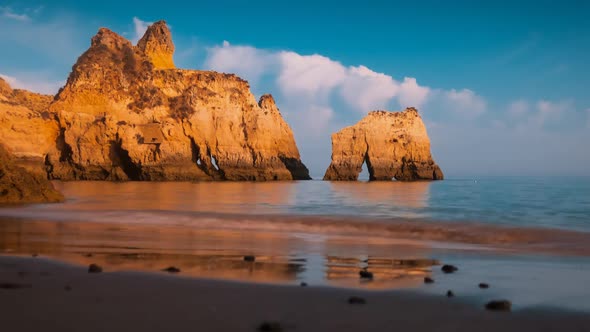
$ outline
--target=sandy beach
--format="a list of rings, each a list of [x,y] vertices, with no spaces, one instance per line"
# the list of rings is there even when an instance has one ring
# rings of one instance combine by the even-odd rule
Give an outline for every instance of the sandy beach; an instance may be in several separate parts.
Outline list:
[[[0,256],[0,310],[2,314],[2,331],[237,331],[256,331],[263,322],[277,322],[284,331],[385,331],[389,330],[428,331],[590,331],[590,315],[553,309],[531,309],[508,312],[489,312],[482,305],[461,299],[460,295],[449,299],[444,295],[427,295],[406,291],[368,291],[321,287],[283,286],[188,278],[178,274],[131,272],[109,272],[106,266],[104,273],[88,273],[86,267],[68,265],[40,257]],[[352,295],[366,299],[366,304],[349,304],[348,300]]]

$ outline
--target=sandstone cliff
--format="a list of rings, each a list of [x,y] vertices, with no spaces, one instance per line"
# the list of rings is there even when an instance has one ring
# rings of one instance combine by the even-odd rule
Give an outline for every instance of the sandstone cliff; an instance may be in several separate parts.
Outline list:
[[[324,180],[357,180],[365,161],[370,175],[370,180],[390,180],[394,179],[403,181],[424,180],[443,180],[443,173],[439,167],[432,158],[430,150],[430,142],[424,124],[415,108],[408,108],[402,112],[373,111],[355,125],[347,127],[332,135],[332,161],[325,174]]]
[[[63,196],[53,188],[52,184],[48,181],[44,175],[36,174],[32,173],[21,167],[16,165],[13,160],[11,155],[0,144],[0,204],[29,203],[54,202],[58,202],[63,200]]]
[[[0,121],[4,121],[0,137],[14,154],[28,154],[42,158],[48,175],[52,179],[79,180],[276,180],[309,179],[308,170],[302,162],[291,130],[282,117],[272,97],[266,94],[257,102],[251,92],[247,82],[234,75],[207,71],[175,69],[173,59],[174,45],[166,22],[160,21],[150,26],[137,46],[104,27],[92,38],[90,48],[80,56],[64,86],[49,105],[35,110],[17,103],[8,108],[6,103],[0,104]],[[42,128],[38,137],[28,141],[41,142],[39,146],[27,146],[25,138],[33,132],[29,128]],[[21,122],[25,128],[14,128],[13,124]]]
[[[29,92],[24,90],[13,89],[0,77],[0,140],[15,158],[15,163],[39,174],[46,173],[43,166],[46,156],[51,150],[55,150],[55,142],[58,135],[58,124],[53,115],[48,112],[48,108],[54,97]]]

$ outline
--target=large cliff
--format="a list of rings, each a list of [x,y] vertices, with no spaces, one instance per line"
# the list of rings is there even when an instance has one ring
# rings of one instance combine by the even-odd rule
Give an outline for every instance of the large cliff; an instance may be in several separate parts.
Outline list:
[[[403,181],[424,180],[443,180],[443,173],[431,156],[429,139],[423,122],[415,108],[408,108],[402,112],[373,111],[355,125],[347,127],[332,135],[332,161],[325,174],[324,180],[357,180],[363,164],[366,163],[371,180],[390,180],[394,179]]]
[[[0,103],[0,121],[4,121],[0,137],[14,154],[28,154],[42,158],[48,175],[51,179],[78,180],[274,180],[309,179],[308,170],[302,162],[291,129],[282,117],[271,95],[263,95],[257,103],[247,82],[234,75],[207,71],[175,69],[173,59],[174,45],[166,22],[160,21],[151,25],[136,46],[124,38],[104,27],[91,39],[91,46],[76,62],[66,84],[49,104],[39,112],[17,103],[10,108]],[[42,128],[31,143],[40,142],[38,146],[28,146],[25,141],[31,130],[13,129],[10,124],[24,122],[31,128]],[[10,112],[19,114],[10,117]]]

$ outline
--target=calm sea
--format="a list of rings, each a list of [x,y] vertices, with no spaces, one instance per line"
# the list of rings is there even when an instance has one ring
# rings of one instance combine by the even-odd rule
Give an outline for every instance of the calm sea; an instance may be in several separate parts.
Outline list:
[[[452,222],[473,222],[494,225],[552,228],[590,232],[590,177],[475,177],[471,178],[451,178],[443,181],[429,182],[335,182],[313,181],[285,182],[221,182],[179,183],[129,182],[116,183],[108,182],[74,182],[56,183],[68,198],[66,204],[52,205],[42,205],[20,209],[23,213],[38,210],[70,212],[91,211],[110,211],[197,212],[269,215],[343,216],[376,221],[399,219],[421,220],[435,223],[439,221]]]

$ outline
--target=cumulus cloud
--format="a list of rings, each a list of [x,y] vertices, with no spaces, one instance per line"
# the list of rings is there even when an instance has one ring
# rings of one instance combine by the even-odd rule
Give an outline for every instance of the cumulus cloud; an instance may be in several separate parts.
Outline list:
[[[415,78],[405,77],[403,82],[400,84],[399,95],[399,102],[402,108],[409,107],[413,106],[419,108],[425,103],[430,93],[430,88],[423,86],[419,86]]]
[[[403,106],[415,106],[419,107],[425,103],[430,93],[430,88],[419,85],[415,78],[407,77],[400,83],[391,76],[383,73],[376,72],[365,66],[345,66],[339,62],[319,54],[303,55],[289,51],[268,51],[249,46],[236,46],[225,42],[220,46],[213,47],[208,49],[208,56],[205,62],[205,67],[213,70],[237,73],[247,79],[257,81],[264,73],[275,77],[276,85],[285,98],[304,98],[308,103],[322,105],[327,104],[330,98],[336,96],[352,109],[364,113],[376,109],[383,109],[393,100],[397,97],[399,103]]]
[[[0,7],[0,16],[6,18],[22,22],[27,22],[31,20],[31,17],[25,13],[20,13],[20,14],[13,11],[12,8],[8,7]]]
[[[133,17],[134,33],[134,35],[132,39],[133,44],[135,44],[142,38],[145,33],[147,29],[153,22],[149,22],[145,21],[142,20],[137,17]]]
[[[40,77],[36,75],[23,74],[18,77],[13,76],[15,75],[6,75],[0,73],[0,77],[1,77],[14,89],[23,89],[38,93],[54,95],[65,83],[65,81],[52,81],[45,78]]]
[[[444,96],[447,100],[454,108],[457,111],[470,114],[477,115],[485,112],[486,108],[486,102],[481,96],[477,95],[474,91],[467,89],[457,90],[452,88],[451,90],[444,92]]]
[[[531,107],[528,101],[524,100],[525,99],[522,99],[514,101],[508,105],[508,114],[513,117],[520,117],[524,115],[529,111]]]
[[[289,95],[304,96],[310,98],[324,98],[337,86],[341,84],[346,77],[346,70],[344,66],[339,63],[328,58],[317,54],[304,56],[293,52],[280,52],[278,55],[280,63],[280,69],[277,82],[284,95]]]
[[[343,99],[350,105],[357,110],[364,112],[376,109],[383,109],[390,100],[397,95],[400,89],[398,84],[391,76],[373,71],[363,65],[356,67],[352,66],[347,69],[345,78],[342,84],[340,92]]]
[[[572,102],[566,100],[564,101],[554,102],[546,100],[541,100],[537,102],[536,107],[537,112],[531,119],[533,123],[538,126],[543,126],[550,121],[555,121],[559,119],[568,109],[572,107]]]
[[[245,78],[254,83],[265,73],[272,70],[276,66],[277,60],[276,56],[267,51],[248,46],[239,46],[231,45],[228,41],[224,41],[221,46],[212,47],[207,50],[208,54],[204,66],[210,69],[222,72],[236,73],[240,76]]]

